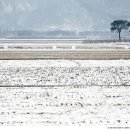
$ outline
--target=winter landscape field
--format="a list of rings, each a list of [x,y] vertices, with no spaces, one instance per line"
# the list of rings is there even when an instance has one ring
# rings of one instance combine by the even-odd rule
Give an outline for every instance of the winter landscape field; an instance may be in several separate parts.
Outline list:
[[[54,125],[59,126],[68,125],[91,126],[105,126],[109,127],[118,126],[130,126],[130,120],[129,118],[130,114],[130,99],[130,59],[130,46],[129,42],[119,42],[115,43],[93,44],[60,44],[52,43],[47,45],[45,44],[21,44],[15,43],[5,44],[1,44],[2,48],[0,50],[0,58],[3,57],[3,60],[0,60],[0,121],[0,125],[2,126],[23,125],[21,126],[30,125],[42,125],[47,126]],[[113,60],[107,60],[105,59],[99,60],[96,56],[97,54],[99,58],[100,56],[105,55]],[[50,59],[50,52],[53,57],[63,56],[58,58],[59,60]],[[24,58],[21,60],[14,60],[18,55]],[[89,56],[91,59],[95,56],[95,60],[87,60]],[[41,48],[46,46],[52,48]],[[12,56],[10,60],[7,60],[10,56]],[[88,52],[93,52],[93,55],[90,53],[85,53]],[[46,53],[49,57],[45,57]],[[115,60],[114,58],[113,56],[117,56]],[[31,52],[29,56],[26,55]],[[104,53],[98,54],[104,51]],[[66,56],[66,55],[68,56],[68,61]],[[31,59],[27,59],[31,56]],[[83,58],[84,56],[84,60],[80,60]],[[41,59],[41,54],[43,56]],[[2,56],[7,56],[6,58]],[[123,60],[126,58],[128,60]]]
[[[45,125],[69,125],[92,126],[130,126],[130,99],[130,60],[108,60],[106,61],[102,60],[95,61],[97,60],[21,60],[17,61],[13,60],[0,60],[0,117],[0,125]]]
[[[96,130],[101,127],[109,129],[130,129],[130,0],[47,0],[0,0],[0,130],[6,129],[8,125],[9,130],[14,129],[18,126],[18,130],[23,129],[30,126],[31,130],[35,129],[40,130],[40,125],[44,130],[48,129],[48,126],[57,129],[65,129],[72,126],[75,129],[89,128],[96,126]]]

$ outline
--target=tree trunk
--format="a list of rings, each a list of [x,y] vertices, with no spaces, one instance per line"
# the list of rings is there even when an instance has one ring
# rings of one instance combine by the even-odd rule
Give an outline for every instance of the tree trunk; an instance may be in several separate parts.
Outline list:
[[[121,41],[121,31],[119,31],[119,41]]]

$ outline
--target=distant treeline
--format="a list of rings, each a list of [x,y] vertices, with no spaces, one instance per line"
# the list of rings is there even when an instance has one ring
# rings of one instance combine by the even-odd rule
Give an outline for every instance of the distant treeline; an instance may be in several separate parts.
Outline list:
[[[109,32],[95,31],[91,32],[93,31],[89,32],[91,31],[77,32],[79,33],[72,31],[56,30],[52,31],[48,31],[42,32],[38,31],[26,30],[22,30],[20,31],[3,31],[1,34],[1,38],[17,38],[15,39],[22,38],[26,38],[24,39],[28,38],[32,39],[34,38],[38,39],[37,38],[43,39],[41,38],[83,38],[81,37],[86,38],[88,37],[88,40],[90,37],[90,39],[94,37],[98,39],[102,38],[103,40],[105,36],[105,39],[118,39],[118,36],[117,38],[116,34]],[[123,33],[125,33],[124,37],[125,35],[124,39],[127,39],[129,37],[129,33],[125,32]]]

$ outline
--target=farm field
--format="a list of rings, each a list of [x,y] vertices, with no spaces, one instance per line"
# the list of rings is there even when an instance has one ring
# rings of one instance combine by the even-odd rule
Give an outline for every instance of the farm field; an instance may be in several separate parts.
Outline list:
[[[130,60],[89,60],[16,60],[1,60],[0,63],[0,109],[0,125],[65,125],[98,126],[96,125],[105,126],[130,126],[130,118],[129,120],[130,112]]]
[[[13,129],[26,129],[27,127],[31,127],[31,129],[55,129],[68,127],[73,127],[81,129],[84,127],[90,129],[96,128],[100,129],[130,129],[130,0],[56,0],[0,0],[0,82],[0,127],[5,129],[14,126]]]

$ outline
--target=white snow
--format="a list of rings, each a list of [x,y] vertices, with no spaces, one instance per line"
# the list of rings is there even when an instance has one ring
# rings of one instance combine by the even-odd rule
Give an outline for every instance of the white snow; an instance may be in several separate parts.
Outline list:
[[[130,60],[97,61],[87,60],[89,61],[83,60],[84,61],[75,60],[71,61],[67,60],[34,60],[30,61],[26,60],[12,60],[14,61],[1,60],[0,63],[0,115],[0,125],[74,125],[91,126],[95,125],[106,126],[129,126],[130,124]]]
[[[21,61],[8,61],[4,60],[6,61],[0,61],[0,85],[63,85],[61,86],[69,85],[125,85],[130,85],[130,61],[128,60],[98,61],[83,60],[79,61],[73,60],[74,61],[64,60],[45,60]]]

